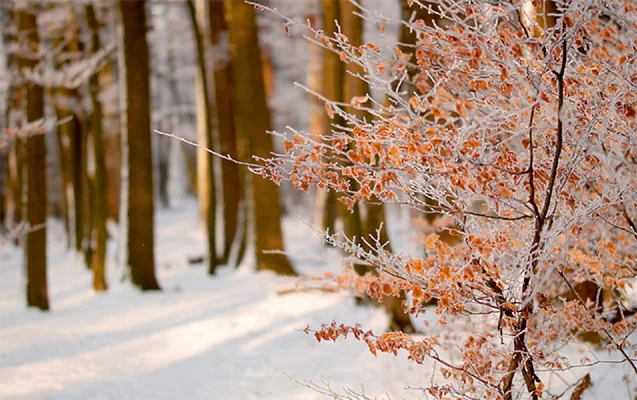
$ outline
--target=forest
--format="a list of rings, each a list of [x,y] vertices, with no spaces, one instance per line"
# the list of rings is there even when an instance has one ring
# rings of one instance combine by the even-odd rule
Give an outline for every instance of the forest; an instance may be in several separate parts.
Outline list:
[[[169,399],[618,399],[637,400],[637,2],[627,0],[0,0],[0,399],[164,398]]]

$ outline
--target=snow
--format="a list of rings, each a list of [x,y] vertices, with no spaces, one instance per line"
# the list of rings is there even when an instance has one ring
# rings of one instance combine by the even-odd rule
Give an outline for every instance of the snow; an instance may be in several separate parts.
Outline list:
[[[6,243],[0,245],[0,399],[317,399],[326,397],[297,382],[303,380],[329,384],[335,391],[342,393],[344,387],[364,392],[372,398],[423,399],[422,392],[406,388],[426,385],[434,372],[432,365],[418,366],[402,356],[371,355],[364,344],[351,339],[330,343],[321,343],[299,331],[309,324],[315,328],[326,322],[360,323],[365,329],[383,330],[388,319],[380,308],[354,306],[353,300],[344,294],[298,292],[279,296],[276,291],[294,286],[294,281],[267,273],[253,273],[249,259],[237,271],[222,267],[214,278],[207,276],[204,264],[188,265],[187,258],[205,253],[205,240],[198,227],[196,202],[186,199],[171,209],[159,211],[157,217],[157,271],[162,292],[141,293],[122,278],[125,274],[116,261],[115,237],[109,245],[109,292],[97,295],[91,288],[91,273],[82,265],[80,257],[66,251],[62,225],[53,219],[49,224],[49,285],[52,310],[48,313],[25,309],[21,251]],[[323,246],[318,237],[302,219],[289,215],[285,221],[286,245],[296,267],[304,274],[341,269],[338,253]],[[593,375],[594,385],[583,398],[627,398],[626,366],[601,366]],[[390,220],[395,222],[392,234],[407,237],[398,230],[409,216],[393,210]],[[587,371],[580,369],[571,373],[573,382]],[[555,385],[562,385],[561,381],[553,379]]]
[[[322,396],[295,381],[290,377],[330,382],[336,390],[346,385],[356,389],[363,385],[366,391],[374,389],[380,394],[403,390],[385,372],[410,367],[408,362],[387,356],[374,359],[359,342],[347,341],[331,345],[321,343],[299,331],[309,324],[315,326],[332,321],[355,323],[382,330],[388,320],[380,309],[358,307],[345,295],[301,293],[276,295],[278,289],[294,287],[293,281],[267,273],[253,273],[247,264],[238,270],[220,269],[218,276],[208,277],[202,264],[193,267],[186,263],[188,256],[204,254],[205,241],[197,226],[197,206],[190,199],[172,209],[159,211],[157,218],[157,273],[163,292],[143,293],[121,280],[123,272],[115,261],[114,240],[109,245],[109,292],[97,295],[91,288],[91,275],[78,256],[66,251],[62,227],[56,220],[49,223],[49,288],[52,308],[50,314],[26,309],[24,303],[24,279],[21,268],[21,251],[4,242],[0,250],[0,399],[84,399],[88,398],[203,399],[313,399]],[[323,254],[333,267],[339,267],[337,254],[324,248],[315,234],[299,219],[290,217],[286,228],[299,234],[289,235],[293,261],[305,272],[318,271]],[[301,245],[308,244],[315,257],[310,259]]]

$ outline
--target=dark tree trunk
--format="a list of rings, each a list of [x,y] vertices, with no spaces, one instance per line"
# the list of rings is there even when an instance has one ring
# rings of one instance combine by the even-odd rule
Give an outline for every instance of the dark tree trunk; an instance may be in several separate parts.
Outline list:
[[[76,114],[71,112],[66,115],[72,119],[64,124],[68,130],[67,134],[70,139],[71,146],[70,155],[70,160],[72,164],[72,177],[74,197],[75,218],[74,222],[75,226],[75,247],[78,252],[82,252],[83,248],[84,230],[83,215],[85,210],[83,196],[83,158],[82,127]]]
[[[146,20],[146,0],[129,1],[125,0],[118,1],[123,27],[122,57],[120,61],[123,65],[121,78],[123,85],[121,119],[122,141],[127,153],[126,161],[128,168],[128,180],[122,184],[127,184],[127,251],[127,257],[133,283],[143,290],[160,290],[155,274],[154,245],[154,202],[150,102],[150,82],[149,51],[146,36],[147,31]]]
[[[46,146],[44,133],[36,130],[28,131],[28,136],[26,140],[27,205],[26,209],[28,228],[25,245],[25,257],[27,276],[27,306],[36,307],[42,310],[49,310],[47,287],[46,262],[46,216],[47,202],[46,179]],[[24,87],[26,104],[26,122],[30,123],[44,118],[44,92],[41,86],[28,82]],[[27,43],[28,48],[37,52],[40,47],[36,16],[21,10],[18,14],[18,29]],[[20,63],[23,68],[33,68],[37,63],[37,59],[20,59]]]

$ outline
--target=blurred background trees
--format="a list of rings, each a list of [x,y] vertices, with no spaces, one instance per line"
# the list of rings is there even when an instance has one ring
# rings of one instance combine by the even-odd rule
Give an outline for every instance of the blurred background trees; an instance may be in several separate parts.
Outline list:
[[[343,64],[337,55],[302,37],[308,32],[283,30],[277,17],[240,1],[202,0],[93,1],[5,1],[1,3],[3,66],[2,118],[0,216],[2,238],[24,248],[28,275],[27,304],[46,309],[46,218],[60,218],[65,230],[68,250],[79,254],[93,274],[93,286],[96,291],[108,290],[107,269],[120,263],[128,280],[144,291],[160,289],[155,270],[158,264],[154,247],[154,219],[157,208],[177,207],[186,196],[195,196],[199,202],[201,227],[208,239],[207,254],[195,255],[189,262],[205,261],[209,275],[214,275],[218,267],[239,265],[246,255],[255,260],[256,269],[294,276],[298,273],[285,254],[282,223],[286,215],[318,215],[321,227],[358,237],[372,235],[385,220],[384,207],[371,204],[350,214],[331,194],[318,191],[303,196],[285,184],[279,187],[250,173],[240,165],[215,157],[204,150],[152,132],[168,132],[239,161],[254,162],[253,156],[267,157],[281,149],[278,140],[267,132],[289,125],[303,127],[319,138],[341,128],[345,121],[328,119],[318,98],[292,86],[296,81],[329,98],[344,102],[368,92],[367,84],[352,75],[362,73],[358,66]],[[272,0],[266,3],[301,21],[306,20],[331,32],[340,29],[359,45],[365,43],[364,21],[354,14],[357,6],[345,0],[310,0],[299,2]],[[399,1],[385,5],[399,15]],[[381,232],[381,240],[388,240],[386,227]],[[390,40],[396,40],[399,32],[389,32]],[[355,110],[357,118],[371,117]],[[343,20],[340,28],[334,23],[336,18]],[[398,304],[389,313],[400,313]]]

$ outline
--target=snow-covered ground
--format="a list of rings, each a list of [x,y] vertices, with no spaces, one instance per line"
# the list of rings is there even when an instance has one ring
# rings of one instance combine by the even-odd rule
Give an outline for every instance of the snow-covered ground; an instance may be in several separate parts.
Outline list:
[[[122,278],[123,272],[115,262],[114,240],[110,242],[109,291],[101,295],[91,290],[91,275],[76,256],[66,251],[62,226],[54,221],[49,226],[49,286],[52,311],[47,313],[26,309],[20,250],[3,243],[0,248],[0,399],[312,399],[325,397],[294,380],[305,380],[328,384],[338,393],[347,388],[366,393],[370,398],[419,399],[426,398],[421,392],[407,387],[419,387],[431,381],[432,365],[418,366],[401,356],[371,355],[364,344],[351,340],[340,340],[336,343],[320,343],[299,331],[308,324],[317,327],[324,322],[361,323],[362,327],[382,331],[388,320],[381,309],[356,307],[352,299],[344,295],[321,293],[295,293],[277,296],[277,291],[294,286],[293,281],[266,273],[253,273],[249,261],[239,270],[220,269],[216,277],[208,277],[202,265],[192,266],[187,263],[188,257],[204,254],[205,243],[196,222],[197,204],[188,200],[169,210],[159,210],[157,218],[157,272],[163,292],[141,293]],[[302,273],[309,274],[342,268],[337,253],[324,248],[319,239],[300,218],[288,217],[285,224],[286,244],[293,262]],[[599,367],[593,375],[594,386],[583,398],[596,399],[631,399],[625,366]],[[396,213],[390,219],[396,227],[405,226],[397,221],[408,216]],[[571,383],[586,372],[580,369],[572,372]]]
[[[47,313],[26,309],[20,251],[4,243],[0,249],[0,399],[274,399],[319,399],[319,394],[294,381],[292,377],[329,383],[339,391],[345,386],[378,395],[389,394],[394,398],[413,397],[403,391],[403,382],[418,382],[424,374],[412,363],[387,356],[373,357],[360,342],[348,341],[333,344],[317,343],[315,339],[298,331],[308,324],[315,326],[334,320],[360,324],[381,330],[387,322],[384,313],[378,309],[356,307],[351,299],[343,295],[300,293],[277,295],[277,290],[295,286],[291,281],[268,273],[253,273],[248,265],[237,270],[220,269],[216,277],[208,277],[203,266],[188,266],[187,259],[204,253],[205,244],[196,222],[197,204],[188,201],[172,209],[159,211],[157,218],[157,272],[163,292],[143,294],[122,280],[122,271],[114,261],[114,251],[110,251],[109,292],[97,295],[91,288],[91,275],[76,256],[66,251],[62,227],[54,221],[50,224],[48,272],[51,312]],[[308,227],[297,218],[287,218],[286,229],[292,260],[303,273],[340,267],[336,253],[327,251]],[[404,381],[392,381],[398,375],[405,377]]]

